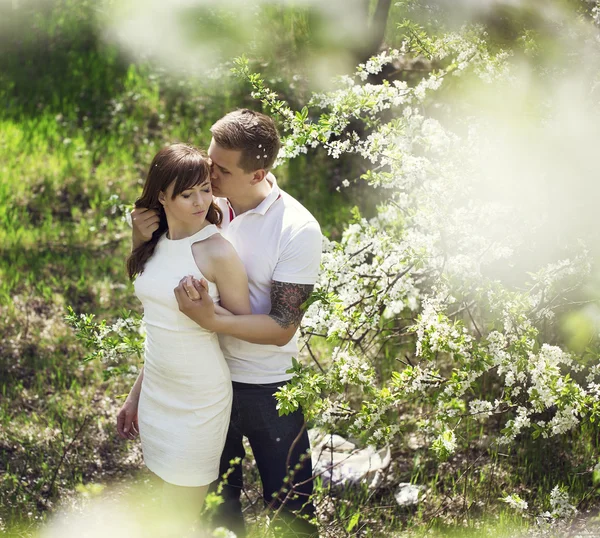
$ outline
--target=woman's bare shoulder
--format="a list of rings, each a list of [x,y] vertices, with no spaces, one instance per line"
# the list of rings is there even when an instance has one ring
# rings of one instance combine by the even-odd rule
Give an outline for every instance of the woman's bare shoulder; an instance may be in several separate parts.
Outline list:
[[[193,254],[197,261],[208,258],[219,261],[229,259],[233,256],[238,256],[232,244],[220,234],[215,234],[210,237],[202,241],[195,243],[192,247]]]

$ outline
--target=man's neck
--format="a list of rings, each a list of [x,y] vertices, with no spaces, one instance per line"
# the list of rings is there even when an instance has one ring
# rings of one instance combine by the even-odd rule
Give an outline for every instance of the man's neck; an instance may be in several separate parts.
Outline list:
[[[271,183],[265,178],[260,183],[255,186],[247,196],[240,197],[228,198],[230,204],[236,215],[240,215],[257,207],[270,193],[272,189]]]

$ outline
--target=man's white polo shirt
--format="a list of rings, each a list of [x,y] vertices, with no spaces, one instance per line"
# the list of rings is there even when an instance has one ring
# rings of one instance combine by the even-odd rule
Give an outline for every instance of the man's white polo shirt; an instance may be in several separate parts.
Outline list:
[[[273,187],[270,194],[255,208],[236,217],[227,199],[219,197],[215,200],[223,212],[222,234],[233,244],[245,267],[248,275],[252,314],[268,314],[271,308],[270,295],[272,281],[300,284],[315,284],[319,272],[322,244],[322,237],[318,222],[299,202],[279,188],[273,175],[269,174],[267,178]],[[285,372],[292,367],[292,357],[298,356],[297,334],[284,346],[252,344],[227,335],[219,335],[220,344],[231,373],[232,381],[254,384],[273,383],[290,379],[292,375]]]

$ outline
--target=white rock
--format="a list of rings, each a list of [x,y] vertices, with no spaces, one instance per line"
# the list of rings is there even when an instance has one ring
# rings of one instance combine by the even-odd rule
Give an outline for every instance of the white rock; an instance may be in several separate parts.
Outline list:
[[[421,498],[420,493],[426,489],[425,486],[419,485],[415,485],[408,483],[400,483],[394,495],[395,499],[399,506],[412,506],[418,504]]]
[[[357,450],[356,445],[337,435],[326,435],[321,432],[311,430],[308,435],[311,439],[313,467],[314,473],[320,475],[326,484],[330,482],[334,485],[341,485],[356,484],[368,481],[369,487],[374,488],[378,486],[381,480],[383,471],[389,464],[391,459],[390,448],[386,447],[379,450],[372,446]]]

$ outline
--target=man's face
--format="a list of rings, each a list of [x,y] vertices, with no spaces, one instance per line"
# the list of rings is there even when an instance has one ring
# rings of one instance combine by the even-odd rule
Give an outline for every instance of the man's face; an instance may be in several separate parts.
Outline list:
[[[238,164],[241,156],[241,151],[224,149],[220,146],[212,138],[208,151],[208,155],[212,162],[211,179],[213,194],[218,197],[235,198],[243,196],[251,190],[251,183],[254,176],[254,172],[248,173],[241,169]]]

